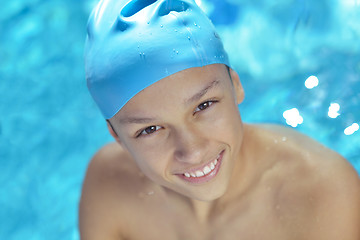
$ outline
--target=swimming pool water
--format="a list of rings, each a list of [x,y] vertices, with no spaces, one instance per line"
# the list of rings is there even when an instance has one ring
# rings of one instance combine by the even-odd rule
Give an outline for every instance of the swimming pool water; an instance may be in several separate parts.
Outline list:
[[[102,118],[86,89],[83,66],[83,48],[88,14],[97,1],[43,0],[16,0],[3,2],[0,11],[0,206],[0,239],[79,239],[77,227],[77,205],[79,200],[81,185],[89,158],[104,144],[111,141]],[[197,1],[210,16],[222,37],[234,68],[238,71],[246,92],[246,101],[239,107],[246,122],[269,122],[287,125],[284,112],[289,124],[297,125],[296,129],[316,139],[345,156],[360,173],[360,130],[356,131],[356,124],[360,124],[360,20],[360,2],[356,0],[283,0],[277,1],[225,0]],[[311,75],[310,82],[314,88],[310,89],[305,86],[305,82]]]

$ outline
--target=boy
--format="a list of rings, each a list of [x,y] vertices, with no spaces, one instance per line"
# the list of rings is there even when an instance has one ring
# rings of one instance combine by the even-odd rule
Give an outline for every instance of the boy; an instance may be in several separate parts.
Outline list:
[[[101,1],[89,19],[87,44],[85,54],[87,82],[91,93],[107,121],[109,132],[117,142],[106,146],[95,155],[91,162],[84,182],[79,214],[81,238],[85,240],[98,239],[195,239],[277,239],[335,239],[360,240],[360,187],[358,175],[342,157],[312,140],[292,130],[278,126],[243,124],[237,106],[245,98],[238,74],[231,68],[221,42],[211,23],[192,0],[157,1],[153,0],[136,0],[130,1],[108,0]]]

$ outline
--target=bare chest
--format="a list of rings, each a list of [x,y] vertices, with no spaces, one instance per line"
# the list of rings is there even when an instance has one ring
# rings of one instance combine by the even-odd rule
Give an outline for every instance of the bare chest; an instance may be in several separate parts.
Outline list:
[[[229,240],[240,239],[244,240],[269,239],[274,239],[278,240],[285,239],[289,239],[289,235],[284,226],[282,217],[277,212],[277,208],[273,209],[269,206],[260,206],[254,208],[236,204],[223,209],[220,209],[211,216],[208,222],[201,224],[195,218],[191,210],[184,207],[178,207],[172,208],[164,205],[161,209],[151,208],[143,211],[143,213],[132,222],[128,234],[128,239],[138,240],[145,239],[154,239],[181,240],[185,239],[194,240]]]
[[[310,240],[307,236],[314,217],[314,213],[317,205],[312,200],[312,193],[306,185],[299,185],[294,181],[290,181],[286,184],[277,177],[279,171],[274,171],[274,173],[269,173],[250,191],[238,197],[231,198],[231,201],[223,205],[218,204],[212,209],[205,223],[199,223],[195,216],[194,211],[188,204],[180,201],[167,201],[165,197],[157,199],[155,195],[148,197],[143,204],[139,204],[129,223],[128,239],[136,240],[149,239],[157,239],[178,240],[182,239],[197,240],[232,240],[236,239],[247,240],[255,240],[259,239],[264,240],[286,240],[290,239],[295,240]],[[288,179],[283,176],[281,179]]]

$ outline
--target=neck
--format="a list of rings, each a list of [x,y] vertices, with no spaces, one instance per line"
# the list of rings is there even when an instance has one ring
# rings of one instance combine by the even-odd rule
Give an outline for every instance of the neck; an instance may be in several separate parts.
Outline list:
[[[192,199],[191,200],[192,206],[196,217],[199,223],[201,224],[205,224],[208,222],[211,209],[212,209],[213,203],[214,202],[209,202]]]
[[[244,133],[242,143],[238,154],[238,158],[236,158],[234,163],[233,170],[229,183],[228,188],[224,195],[217,200],[217,207],[223,208],[230,202],[234,201],[236,199],[241,195],[245,194],[249,190],[256,179],[258,171],[256,162],[257,157],[255,156],[257,144],[255,144],[252,131],[250,127],[244,124]]]
[[[257,144],[254,144],[254,142],[251,136],[253,134],[248,132],[248,129],[245,129],[244,137],[245,141],[243,141],[241,149],[239,152],[238,159],[236,159],[233,170],[233,173],[229,182],[228,188],[224,195],[217,199],[212,201],[202,201],[194,199],[189,199],[189,200],[197,221],[200,225],[205,227],[209,222],[212,215],[221,212],[225,209],[227,205],[249,190],[249,189],[258,176],[258,171],[256,167],[256,161],[257,157],[254,157],[254,152],[256,152],[256,148]]]
[[[210,213],[213,211],[218,212],[225,208],[228,204],[236,199],[241,195],[248,191],[251,186],[256,180],[258,171],[256,167],[256,157],[254,157],[254,152],[256,152],[256,147],[257,145],[252,137],[253,133],[251,129],[246,125],[244,125],[244,134],[243,138],[242,145],[239,149],[238,157],[236,158],[234,163],[233,170],[229,183],[228,188],[224,195],[217,199],[213,201],[203,201],[191,199],[191,204],[196,217],[198,222],[202,225],[207,224],[212,214]]]

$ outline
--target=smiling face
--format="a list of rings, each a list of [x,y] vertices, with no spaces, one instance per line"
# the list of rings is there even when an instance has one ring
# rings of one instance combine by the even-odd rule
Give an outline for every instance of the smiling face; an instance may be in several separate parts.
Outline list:
[[[222,196],[226,191],[234,166],[235,161],[238,161],[243,136],[242,123],[237,105],[243,100],[243,91],[236,73],[230,69],[231,77],[225,65],[215,64],[197,68],[187,69],[165,78],[152,85],[140,92],[127,103],[110,121],[117,134],[118,141],[131,153],[140,169],[153,181],[188,197],[199,200],[210,201]]]

